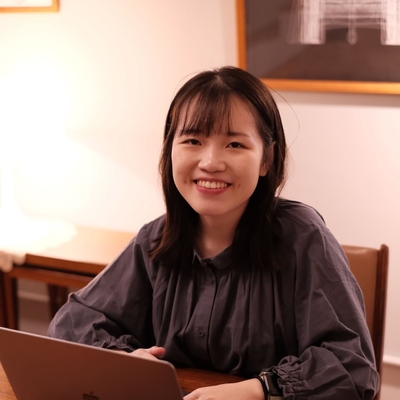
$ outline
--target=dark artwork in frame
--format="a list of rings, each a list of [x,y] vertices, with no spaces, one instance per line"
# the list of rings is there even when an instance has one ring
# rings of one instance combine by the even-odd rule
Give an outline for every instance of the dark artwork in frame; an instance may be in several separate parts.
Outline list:
[[[239,28],[238,32],[246,37],[239,39],[242,63],[248,71],[265,80],[280,81],[329,83],[351,84],[352,82],[373,84],[379,89],[381,83],[388,87],[391,83],[400,85],[400,0],[237,0]],[[240,25],[240,15],[243,19]]]

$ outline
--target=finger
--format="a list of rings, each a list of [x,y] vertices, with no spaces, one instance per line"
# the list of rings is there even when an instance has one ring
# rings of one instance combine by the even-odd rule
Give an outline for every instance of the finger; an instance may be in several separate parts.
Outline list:
[[[156,357],[149,352],[148,349],[138,349],[131,353],[130,354],[137,357],[138,357],[150,359],[157,359],[157,357]]]
[[[156,357],[162,357],[165,353],[166,352],[165,348],[156,346],[154,346],[146,350],[149,352],[149,353]]]

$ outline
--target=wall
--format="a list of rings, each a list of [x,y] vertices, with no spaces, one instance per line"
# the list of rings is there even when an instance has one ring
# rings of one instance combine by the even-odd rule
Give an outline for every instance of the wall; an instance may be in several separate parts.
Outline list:
[[[10,103],[19,105],[17,114],[7,118],[15,123],[0,126],[10,130],[7,146],[18,154],[12,163],[15,194],[19,205],[26,214],[52,216],[74,223],[135,231],[143,224],[164,211],[158,182],[157,165],[164,119],[169,103],[178,87],[192,74],[200,70],[226,64],[237,64],[234,0],[152,0],[84,0],[61,0],[61,11],[55,14],[0,14],[0,84],[14,82],[0,119],[7,120],[5,111]],[[399,135],[400,117],[400,97],[388,96],[301,93],[281,92],[277,99],[282,112],[291,152],[290,177],[283,195],[314,205],[324,216],[328,225],[341,243],[377,246],[385,242],[390,248],[388,315],[385,352],[387,361],[396,363],[400,358],[400,324],[395,307],[400,301],[396,285],[400,280],[398,239],[400,235],[400,214],[397,209],[400,187]],[[399,370],[389,363],[385,367],[383,399],[397,399],[400,391],[397,385]],[[30,86],[36,95],[26,97],[25,88]],[[48,117],[45,126],[37,115]]]
[[[58,14],[0,14],[0,76],[13,82],[13,98],[18,112],[7,127],[19,138],[11,144],[25,160],[14,160],[13,170],[17,181],[15,190],[20,205],[26,213],[52,215],[77,223],[109,227],[131,231],[163,212],[162,197],[157,185],[157,166],[164,120],[169,103],[176,90],[190,74],[218,65],[235,63],[236,58],[233,1],[125,1],[63,0]],[[37,96],[31,96],[26,100],[25,85],[30,86],[40,99],[41,105],[37,106]],[[40,113],[45,117],[58,116],[45,126],[37,121]],[[15,119],[21,119],[18,129],[14,128]],[[21,107],[29,116],[21,116]]]

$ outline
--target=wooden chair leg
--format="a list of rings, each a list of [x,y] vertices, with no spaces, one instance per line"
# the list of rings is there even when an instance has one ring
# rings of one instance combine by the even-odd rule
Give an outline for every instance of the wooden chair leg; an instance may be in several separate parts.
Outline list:
[[[17,291],[17,280],[8,274],[4,274],[4,284],[6,315],[7,317],[6,326],[11,329],[18,329],[19,325],[19,309]]]
[[[48,290],[50,310],[50,315],[51,319],[53,318],[62,305],[66,303],[68,299],[68,288],[51,284],[47,284]]]
[[[1,270],[0,273],[0,326],[5,327],[7,326],[7,319],[5,301],[4,279],[4,274]]]

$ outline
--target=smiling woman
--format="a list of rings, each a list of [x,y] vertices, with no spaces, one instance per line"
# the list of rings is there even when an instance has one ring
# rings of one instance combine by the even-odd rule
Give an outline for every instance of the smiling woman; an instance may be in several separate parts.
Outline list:
[[[49,335],[63,339],[131,353],[138,357],[161,358],[181,367],[201,368],[246,377],[244,381],[196,389],[184,399],[248,400],[293,399],[335,400],[340,396],[345,400],[372,400],[379,386],[372,344],[366,322],[361,291],[350,269],[344,252],[316,210],[304,204],[279,197],[285,174],[286,144],[281,118],[272,95],[259,79],[239,68],[226,67],[197,74],[182,86],[171,103],[165,123],[163,148],[159,164],[167,213],[145,225],[117,259],[83,289],[71,295],[67,304],[62,307],[50,324]]]

